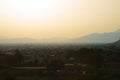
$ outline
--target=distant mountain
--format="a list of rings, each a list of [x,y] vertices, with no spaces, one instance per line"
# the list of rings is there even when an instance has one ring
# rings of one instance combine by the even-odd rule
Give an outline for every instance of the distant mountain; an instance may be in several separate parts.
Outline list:
[[[120,46],[120,40],[117,41],[113,43],[111,44],[115,46]]]
[[[47,39],[43,41],[33,39],[29,38],[17,38],[11,39],[3,38],[3,36],[0,40],[0,43],[55,43],[53,42],[60,43],[80,43],[87,44],[88,43],[92,44],[95,43],[93,44],[97,43],[95,44],[102,43],[113,43],[116,42],[116,44],[118,44],[118,42],[115,41],[117,41],[120,39],[120,29],[118,30],[113,32],[103,33],[96,33],[81,37],[76,39],[68,40],[63,40],[65,39],[62,40],[58,38],[48,39]],[[120,40],[119,43],[119,44],[120,44]]]
[[[30,38],[17,38],[11,39],[3,38],[5,39],[0,39],[0,43],[31,43],[36,42],[38,41]]]
[[[96,33],[85,36],[82,37],[77,39],[72,40],[73,42],[84,43],[110,43],[118,41],[120,38],[120,29],[118,30],[113,32],[105,33]]]

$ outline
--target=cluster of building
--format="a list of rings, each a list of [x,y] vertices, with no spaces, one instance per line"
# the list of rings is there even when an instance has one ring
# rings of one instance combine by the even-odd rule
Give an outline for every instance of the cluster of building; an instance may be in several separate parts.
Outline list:
[[[50,62],[55,60],[59,60],[63,61],[65,66],[71,68],[67,71],[74,72],[74,70],[77,71],[79,71],[75,69],[77,64],[78,67],[86,67],[90,65],[86,63],[82,63],[79,59],[75,59],[77,58],[71,54],[68,54],[72,52],[72,50],[75,51],[77,50],[70,48],[71,49],[60,47],[58,48],[30,48],[18,49],[20,54],[24,55],[23,56],[24,61],[21,63],[25,65],[30,65],[45,66],[50,63]],[[101,66],[102,66],[101,69],[104,69],[105,72],[111,74],[120,74],[120,56],[119,52],[120,52],[118,48],[116,52],[113,51],[115,50],[110,51],[112,50],[108,51],[110,50],[106,51],[102,50],[104,52],[101,52],[101,55],[103,60]],[[2,54],[8,55],[12,55],[16,54],[16,49],[12,49],[8,48],[9,49],[0,49],[0,56],[2,56]],[[60,70],[57,70],[57,72],[60,72]],[[85,71],[83,71],[83,74],[85,74]]]

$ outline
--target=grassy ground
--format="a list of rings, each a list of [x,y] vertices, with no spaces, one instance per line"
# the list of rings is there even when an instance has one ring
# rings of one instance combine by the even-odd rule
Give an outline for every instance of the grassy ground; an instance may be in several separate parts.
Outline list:
[[[16,80],[78,80],[74,78],[69,78],[57,77],[46,77],[48,76],[44,77],[33,76],[29,77],[31,76],[27,77],[17,77]]]
[[[31,76],[27,77],[17,77],[16,80],[49,80],[49,78],[47,77],[42,77],[34,76]]]
[[[47,75],[46,77],[39,77],[39,76],[18,76],[18,77],[6,77],[6,78],[0,78],[0,80],[71,80],[72,79],[62,78],[62,77],[48,77]],[[73,79],[72,80],[73,80]]]
[[[44,67],[13,67],[13,69],[22,69],[20,70],[25,69],[43,69],[41,70],[46,69],[48,68]]]

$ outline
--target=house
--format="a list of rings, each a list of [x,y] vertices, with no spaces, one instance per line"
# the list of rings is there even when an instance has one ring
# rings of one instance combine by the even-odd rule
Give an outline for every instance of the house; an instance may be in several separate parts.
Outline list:
[[[115,54],[111,54],[111,55],[106,56],[104,59],[103,67],[106,73],[110,74],[114,74],[112,75],[116,74],[120,74],[120,55]]]

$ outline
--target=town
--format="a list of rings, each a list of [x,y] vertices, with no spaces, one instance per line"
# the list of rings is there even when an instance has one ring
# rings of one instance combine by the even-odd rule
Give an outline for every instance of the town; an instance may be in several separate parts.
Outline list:
[[[32,76],[36,75],[44,77],[57,77],[58,80],[58,78],[67,79],[72,80],[72,78],[75,78],[75,80],[104,80],[102,79],[110,80],[114,80],[115,77],[118,79],[116,80],[120,79],[119,77],[120,71],[120,47],[119,47],[115,45],[104,45],[93,47],[87,47],[87,45],[83,47],[74,46],[66,45],[68,46],[49,45],[43,46],[37,45],[38,46],[31,45],[27,45],[29,46],[17,46],[19,47],[14,46],[10,47],[11,46],[1,46],[0,51],[0,65],[1,71],[0,69],[1,77],[3,77],[3,80],[15,80],[12,78],[16,77],[21,76],[27,77],[25,76]]]

